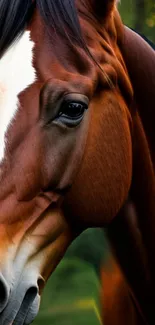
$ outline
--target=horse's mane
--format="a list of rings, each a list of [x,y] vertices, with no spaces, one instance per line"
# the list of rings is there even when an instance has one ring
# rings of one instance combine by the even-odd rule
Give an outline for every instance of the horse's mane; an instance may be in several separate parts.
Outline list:
[[[87,50],[87,48],[82,36],[80,25],[76,8],[75,4],[75,0],[34,0],[36,1],[28,0],[0,0],[0,58],[8,48],[19,36],[25,29],[26,26],[33,14],[34,9],[37,7],[47,27],[53,27],[56,32],[61,34],[70,41],[74,40],[77,44]]]
[[[21,33],[22,33],[25,28],[26,23],[27,23],[30,18],[30,8],[32,8],[32,1],[30,0],[0,0],[0,56],[2,56],[7,49],[12,43],[19,35]]]

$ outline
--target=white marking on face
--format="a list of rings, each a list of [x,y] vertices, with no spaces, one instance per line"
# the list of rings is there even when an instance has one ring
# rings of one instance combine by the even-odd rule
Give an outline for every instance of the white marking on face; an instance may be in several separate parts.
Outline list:
[[[18,95],[31,84],[35,81],[35,71],[32,64],[33,54],[33,49],[34,43],[30,39],[30,31],[25,31],[18,41],[15,42],[8,50],[0,60],[0,163],[3,158],[5,150],[5,144],[7,140],[5,135],[9,125],[15,116],[15,114],[19,106]]]

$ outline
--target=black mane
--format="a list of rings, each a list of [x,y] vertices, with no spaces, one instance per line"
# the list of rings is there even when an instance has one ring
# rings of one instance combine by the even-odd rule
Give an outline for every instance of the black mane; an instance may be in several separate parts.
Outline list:
[[[70,41],[74,40],[80,46],[87,50],[87,48],[82,36],[80,25],[76,8],[74,0],[35,0],[34,2],[31,0],[0,0],[0,58],[8,48],[19,36],[25,29],[26,26],[33,14],[35,7],[37,7],[47,27],[51,27],[57,32],[61,34]]]
[[[0,57],[2,56],[7,49],[12,43],[24,30],[27,23],[30,18],[32,5],[32,0],[0,0]]]

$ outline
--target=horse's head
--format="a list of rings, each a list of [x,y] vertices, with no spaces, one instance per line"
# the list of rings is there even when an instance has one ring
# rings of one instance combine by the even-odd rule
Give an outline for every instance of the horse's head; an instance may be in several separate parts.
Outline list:
[[[31,17],[26,30],[20,37],[3,55],[0,61],[0,108],[1,124],[0,135],[1,139],[0,148],[1,165],[0,174],[0,310],[0,320],[2,325],[14,324],[21,325],[30,323],[38,312],[40,294],[45,283],[52,271],[58,263],[69,244],[83,227],[103,225],[114,217],[126,198],[130,184],[131,174],[131,156],[130,113],[128,107],[131,101],[132,91],[125,67],[118,45],[118,40],[122,33],[121,26],[114,1],[110,0],[99,0],[77,1],[77,15],[73,2],[38,0],[31,10]],[[83,36],[82,37],[77,17],[79,16]],[[65,204],[63,204],[64,195],[67,194]],[[70,188],[75,178],[75,182],[71,190]]]

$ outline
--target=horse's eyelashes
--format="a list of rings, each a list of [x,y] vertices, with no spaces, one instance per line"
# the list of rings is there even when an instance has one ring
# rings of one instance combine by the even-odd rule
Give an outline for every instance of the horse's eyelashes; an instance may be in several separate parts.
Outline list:
[[[54,121],[58,124],[63,124],[70,127],[73,127],[79,124],[82,120],[84,116],[85,112],[88,108],[89,101],[87,97],[85,95],[77,93],[73,93],[65,95],[60,96],[52,94],[47,94],[42,92],[41,97],[40,103],[41,113],[41,119],[46,123],[44,124],[50,126]]]
[[[56,117],[56,121],[66,125],[69,127],[73,127],[79,125],[82,120],[84,116],[85,111],[88,109],[88,98],[85,96],[79,94],[75,94],[75,97],[72,93],[71,95],[67,95],[62,102],[57,116]]]

